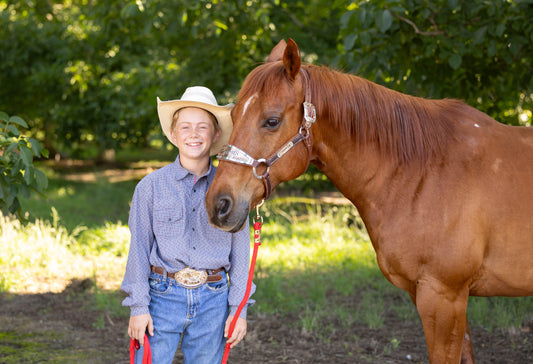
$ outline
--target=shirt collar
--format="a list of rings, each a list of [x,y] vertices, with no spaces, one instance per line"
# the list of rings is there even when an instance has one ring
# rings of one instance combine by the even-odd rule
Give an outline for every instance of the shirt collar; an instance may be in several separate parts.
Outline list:
[[[180,180],[184,179],[187,175],[191,174],[192,175],[189,171],[182,166],[179,159],[179,153],[175,160],[174,164],[176,172],[176,177],[179,181]],[[208,170],[205,175],[198,177],[201,178],[207,175],[208,183],[210,185],[215,175],[216,167],[213,167],[211,157],[209,160],[209,165]]]

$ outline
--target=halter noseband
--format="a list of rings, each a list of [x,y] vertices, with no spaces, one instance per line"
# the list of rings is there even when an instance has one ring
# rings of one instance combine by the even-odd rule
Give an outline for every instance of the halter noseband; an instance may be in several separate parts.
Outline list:
[[[229,144],[223,147],[217,156],[218,160],[225,160],[236,163],[251,166],[254,177],[263,181],[265,186],[265,200],[270,197],[272,190],[271,182],[269,173],[270,167],[284,155],[301,141],[305,141],[308,152],[308,165],[310,161],[310,127],[316,120],[316,111],[314,106],[310,101],[310,97],[309,76],[306,70],[301,67],[300,71],[304,78],[305,90],[305,99],[303,103],[304,111],[302,123],[298,133],[288,142],[284,145],[268,159],[263,158],[255,159],[245,152],[237,147]],[[266,170],[261,174],[257,174],[257,167],[262,164],[266,165]]]

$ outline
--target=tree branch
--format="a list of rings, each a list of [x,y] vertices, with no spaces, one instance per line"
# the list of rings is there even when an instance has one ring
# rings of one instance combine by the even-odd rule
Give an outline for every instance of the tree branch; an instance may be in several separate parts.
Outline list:
[[[433,25],[436,30],[434,31],[429,32],[421,31],[414,22],[393,12],[392,11],[393,16],[394,16],[410,25],[414,30],[416,34],[419,34],[423,36],[431,36],[444,35],[445,33],[444,31],[440,31],[432,18],[431,21]]]

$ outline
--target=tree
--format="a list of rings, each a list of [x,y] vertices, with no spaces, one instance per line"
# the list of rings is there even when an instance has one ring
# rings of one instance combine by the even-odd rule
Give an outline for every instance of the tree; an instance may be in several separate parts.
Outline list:
[[[32,191],[36,192],[42,195],[47,187],[48,181],[46,175],[41,171],[33,166],[33,157],[48,157],[48,151],[42,147],[38,141],[33,138],[26,137],[20,133],[19,128],[28,128],[27,123],[21,118],[17,116],[13,116],[9,117],[6,113],[0,111],[0,211],[5,215],[10,214],[16,214],[20,220],[26,221],[19,200],[19,196],[28,197]]]
[[[499,120],[511,124],[531,122],[533,83],[533,22],[533,3],[529,0],[486,1],[480,0],[465,1],[457,0],[439,1],[413,0],[406,1],[394,0],[377,0],[373,1],[353,1],[341,19],[341,38],[343,42],[344,56],[340,61],[348,70],[397,90],[420,96],[438,98],[450,97],[462,99]]]

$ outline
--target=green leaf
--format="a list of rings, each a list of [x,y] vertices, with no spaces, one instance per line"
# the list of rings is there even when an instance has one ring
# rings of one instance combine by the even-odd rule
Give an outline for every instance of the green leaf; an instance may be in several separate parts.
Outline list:
[[[27,185],[30,185],[32,181],[33,175],[32,170],[33,172],[33,168],[30,166],[26,166],[24,172],[24,179]]]
[[[344,40],[344,47],[346,51],[348,51],[352,49],[356,40],[358,36],[358,34],[356,33],[352,33],[348,35],[347,35]]]
[[[364,26],[367,19],[371,22],[371,21],[372,20],[367,18],[368,12],[363,8],[364,9],[359,9],[356,13],[357,20],[358,20],[360,24]],[[370,12],[370,19],[372,15]]]
[[[11,143],[5,151],[4,154],[4,156],[11,154],[18,146],[18,144],[16,143]]]
[[[22,184],[19,187],[19,195],[23,197],[25,199],[29,198],[31,193],[31,189],[26,185]]]
[[[41,155],[46,158],[48,158],[49,157],[49,153],[48,149],[44,148],[41,151]]]
[[[379,30],[383,33],[385,33],[391,26],[393,21],[393,17],[391,13],[388,9],[385,9],[380,15],[376,17],[376,24]]]
[[[8,114],[4,113],[6,112],[0,111],[0,120],[7,121],[9,120],[9,118]]]
[[[9,123],[13,123],[21,126],[27,129],[28,128],[28,124],[21,118],[17,116],[13,116],[9,118]]]
[[[41,170],[37,169],[34,170],[37,186],[42,190],[44,190],[48,188],[48,180],[46,175]]]
[[[487,54],[490,58],[491,57],[495,55],[496,55],[498,47],[497,49],[497,47],[498,43],[494,40],[491,40],[491,41],[487,49]]]
[[[18,199],[19,198],[14,197],[9,207],[9,211],[13,214],[14,214],[21,208],[20,203]]]
[[[451,10],[455,10],[457,8],[458,4],[458,0],[448,0],[448,4]]]
[[[504,34],[506,27],[506,25],[504,23],[500,23],[496,28],[495,34],[499,37],[500,37]]]
[[[485,35],[487,30],[487,26],[484,26],[480,28],[473,34],[473,43],[476,44],[481,44],[485,39]]]
[[[28,140],[30,144],[34,154],[37,157],[41,155],[42,146],[41,145],[37,140],[33,138],[29,138]]]
[[[20,134],[20,133],[16,126],[9,124],[8,124],[6,128],[15,136],[19,136]]]
[[[343,14],[340,19],[341,29],[343,29],[347,28],[350,21],[351,17],[354,12],[353,10],[351,11],[349,11]]]
[[[20,154],[25,165],[26,166],[32,166],[33,156],[32,150],[27,147],[27,146],[22,145],[19,147],[20,153]]]
[[[450,56],[448,60],[449,65],[453,68],[452,69],[456,70],[460,67],[462,62],[462,58],[460,55],[455,53]]]

